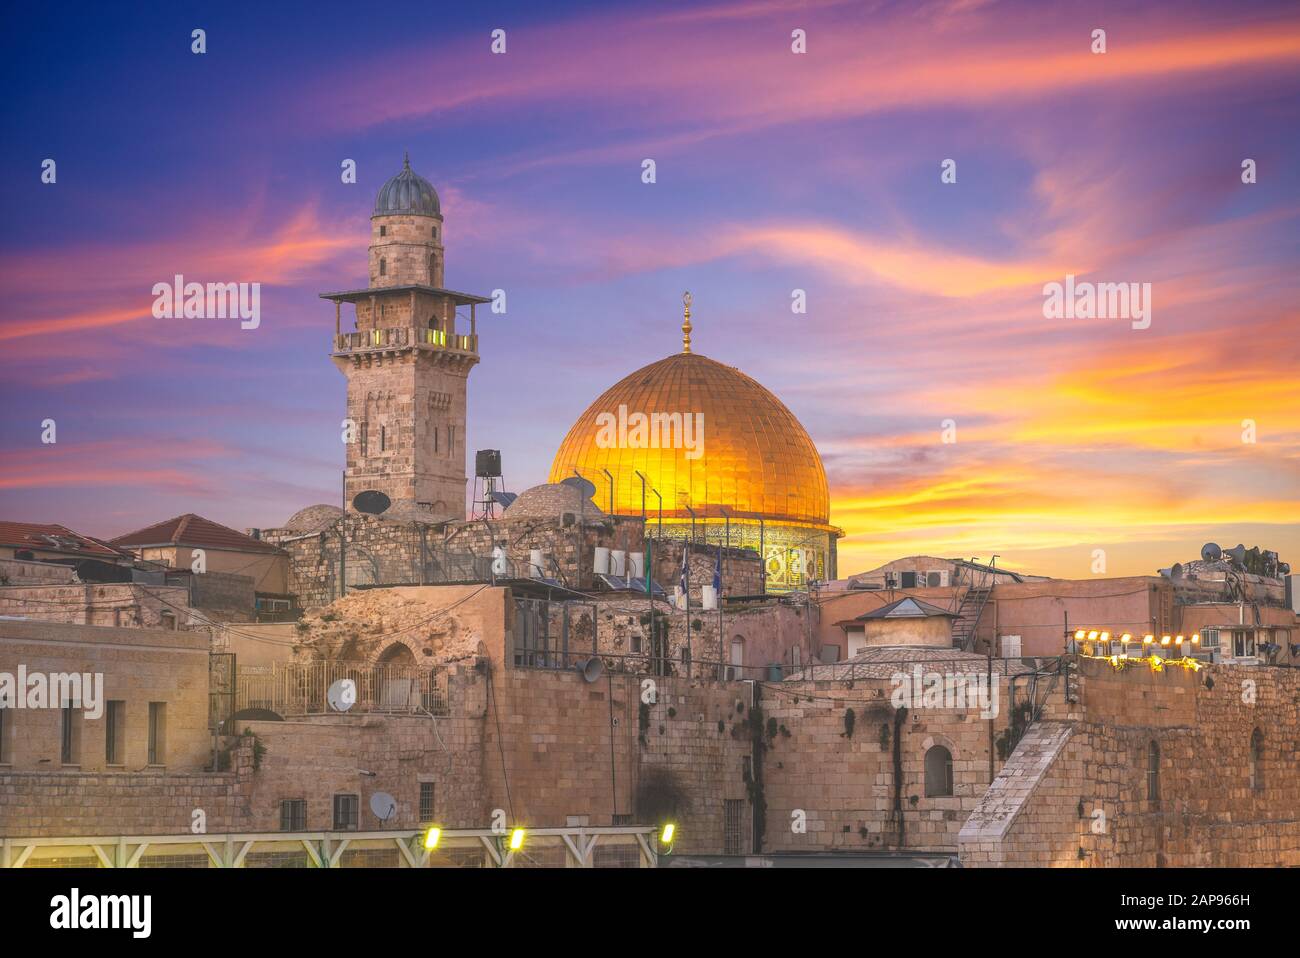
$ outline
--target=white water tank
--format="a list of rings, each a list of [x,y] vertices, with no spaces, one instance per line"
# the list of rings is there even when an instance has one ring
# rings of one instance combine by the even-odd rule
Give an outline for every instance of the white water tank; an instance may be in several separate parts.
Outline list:
[[[610,568],[610,550],[606,547],[594,547],[593,571],[598,574],[609,574]]]
[[[631,578],[640,580],[644,578],[644,553],[638,552],[632,552],[628,554],[628,559],[630,566],[630,570],[629,574]]]
[[[499,546],[495,546],[492,551],[492,570],[494,575],[502,575],[506,574],[508,564],[505,550]]]
[[[626,567],[627,553],[623,550],[615,550],[610,553],[611,563],[610,574],[619,577],[624,577],[626,574]]]
[[[544,563],[542,550],[538,549],[531,549],[529,560],[529,577],[534,578],[542,578],[544,574]]]

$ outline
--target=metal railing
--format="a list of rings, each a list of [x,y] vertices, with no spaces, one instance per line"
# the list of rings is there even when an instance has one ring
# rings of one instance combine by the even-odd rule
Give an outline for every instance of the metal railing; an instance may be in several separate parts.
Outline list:
[[[528,828],[522,848],[511,851],[506,834],[488,829],[442,829],[436,849],[424,849],[426,831],[324,832],[269,832],[255,833],[17,838],[0,839],[0,868],[43,867],[93,867],[114,868],[169,867],[227,868],[274,867],[336,868],[341,867],[580,867],[656,867],[658,859],[654,826]],[[595,854],[627,849],[633,854]]]
[[[593,657],[599,658],[605,670],[615,674],[675,676],[705,680],[779,682],[789,679],[797,681],[847,681],[887,677],[884,672],[900,672],[910,674],[918,664],[926,672],[982,673],[989,667],[986,657],[920,658],[910,661],[812,663],[808,664],[774,663],[766,665],[739,665],[715,660],[661,656],[648,652],[626,654],[552,649],[516,648],[514,659],[517,668],[559,671],[583,669]],[[994,674],[1029,672],[1057,667],[1060,656],[1031,658],[1017,657],[991,659]]]
[[[414,346],[473,353],[477,353],[477,335],[466,335],[428,327],[388,327],[355,332],[335,334],[335,352],[344,352],[399,348]]]
[[[253,708],[268,709],[280,715],[337,714],[328,701],[328,690],[336,681],[352,680],[355,690],[355,701],[348,712],[372,712],[449,714],[447,676],[444,669],[407,666],[368,666],[344,662],[310,662],[238,667],[235,712]]]

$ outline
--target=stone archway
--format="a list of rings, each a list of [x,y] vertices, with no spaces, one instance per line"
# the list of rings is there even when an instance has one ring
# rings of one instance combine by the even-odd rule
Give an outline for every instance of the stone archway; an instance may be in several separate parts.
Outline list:
[[[419,703],[419,684],[416,667],[416,657],[411,648],[401,640],[394,640],[376,659],[376,676],[379,708],[399,710],[412,708]]]

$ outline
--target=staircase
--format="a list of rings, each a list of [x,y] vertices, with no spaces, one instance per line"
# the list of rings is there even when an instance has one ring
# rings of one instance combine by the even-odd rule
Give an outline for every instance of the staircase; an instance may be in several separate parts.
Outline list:
[[[968,652],[973,651],[975,636],[983,610],[992,592],[991,584],[973,584],[966,589],[956,613],[957,617],[953,623],[953,643],[955,647]]]

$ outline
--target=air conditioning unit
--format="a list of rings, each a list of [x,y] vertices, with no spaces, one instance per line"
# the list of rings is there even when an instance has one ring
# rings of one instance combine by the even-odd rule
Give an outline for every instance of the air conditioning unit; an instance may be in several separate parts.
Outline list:
[[[924,573],[926,586],[931,588],[942,587],[948,587],[950,584],[950,570],[933,570]]]

